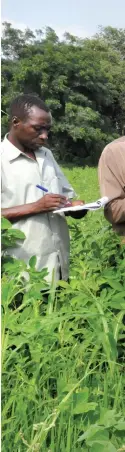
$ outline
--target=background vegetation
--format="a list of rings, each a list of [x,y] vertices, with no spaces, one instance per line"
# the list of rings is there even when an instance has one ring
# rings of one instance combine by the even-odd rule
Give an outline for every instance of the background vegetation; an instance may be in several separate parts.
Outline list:
[[[50,107],[53,117],[53,129],[50,138],[50,145],[58,160],[68,162],[73,162],[77,164],[93,164],[97,163],[100,153],[106,144],[124,133],[125,119],[125,30],[108,27],[103,29],[99,28],[99,33],[91,39],[80,39],[71,35],[66,33],[62,42],[60,42],[54,31],[48,27],[45,34],[40,29],[34,33],[28,29],[24,31],[12,28],[11,24],[5,23],[2,41],[2,137],[7,130],[7,123],[8,119],[6,114],[11,100],[17,93],[31,92],[35,92],[45,100]]]
[[[125,311],[125,247],[121,247],[119,238],[114,234],[104,219],[102,211],[90,213],[82,220],[76,221],[70,218],[69,223],[71,242],[70,283],[60,282],[60,290],[55,299],[55,287],[48,288],[49,297],[48,302],[40,294],[40,289],[45,286],[44,276],[47,270],[37,273],[35,269],[35,257],[30,260],[29,277],[29,282],[24,281],[21,273],[26,270],[26,264],[22,261],[11,260],[3,255],[2,262],[2,411],[2,452],[26,452],[116,452],[125,451],[125,395],[124,391],[125,379],[125,363],[124,359],[125,333],[124,315]],[[63,167],[64,172],[82,199],[90,200],[98,198],[99,194],[96,169],[86,167],[85,169]],[[2,239],[3,253],[7,246],[11,246],[17,237],[22,239],[22,233],[13,230],[7,220],[2,220]]]

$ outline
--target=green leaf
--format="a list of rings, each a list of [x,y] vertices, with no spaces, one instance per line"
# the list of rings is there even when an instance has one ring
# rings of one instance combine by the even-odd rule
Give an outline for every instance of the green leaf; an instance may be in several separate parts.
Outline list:
[[[117,450],[113,444],[109,441],[108,442],[108,443],[104,445],[103,445],[96,443],[95,444],[91,446],[91,452],[117,452]]]
[[[8,238],[9,236],[14,238],[17,239],[25,239],[26,238],[24,233],[21,231],[17,229],[16,229],[12,228],[14,229],[9,229],[8,234]]]
[[[11,270],[12,268],[12,272],[17,270],[18,269],[22,269],[27,268],[27,266],[25,262],[25,261],[14,258],[8,257],[8,262],[5,262],[5,264],[3,264],[3,268],[7,271],[10,269]]]
[[[109,434],[107,430],[105,429],[104,428],[101,432],[101,430],[95,433],[96,434],[91,437],[92,438],[87,438],[87,444],[91,446],[92,445],[95,443],[97,443],[101,445],[101,444],[106,446],[108,443],[109,438]]]
[[[117,345],[113,335],[110,331],[108,334],[108,336],[109,340],[111,349],[110,350],[111,360],[116,360],[118,352],[117,351]]]
[[[119,295],[118,293],[113,295],[112,300],[112,301],[116,301],[114,300],[119,301],[117,300],[122,301],[124,298],[124,303],[125,301],[125,287],[124,289],[122,285],[122,289],[123,289],[120,293],[119,291]]]
[[[116,423],[116,411],[114,410],[107,410],[107,408],[101,408],[101,411],[99,424],[102,425],[103,425],[108,428],[115,425]]]
[[[115,429],[121,431],[123,430],[125,433],[125,421],[122,421],[120,422],[115,425]]]
[[[87,401],[88,402],[89,393],[89,389],[86,387],[85,386],[84,390],[77,392],[76,391],[73,395],[73,408],[76,409],[80,407],[80,410],[83,404],[85,405]]]
[[[69,286],[68,282],[67,282],[63,280],[59,280],[57,284],[59,284],[57,285],[63,288],[69,288]]]
[[[35,268],[37,260],[36,256],[32,256],[29,261],[29,264],[30,268],[36,269]]]
[[[96,442],[101,441],[107,441],[109,436],[107,430],[104,429],[104,427],[101,427],[97,424],[92,424],[86,431],[83,435],[82,434],[78,440],[79,442],[84,440],[88,441],[87,442],[91,440],[92,443],[96,441]]]
[[[120,292],[124,290],[123,289],[122,283],[121,285],[118,281],[110,280],[108,278],[108,283],[111,287],[119,292],[120,290]]]
[[[101,251],[99,246],[97,242],[93,241],[95,242],[92,242],[91,247],[94,252],[94,254],[96,258],[100,258],[101,254]]]
[[[110,307],[117,310],[121,309],[125,309],[125,301],[122,297],[122,299],[117,301],[118,300],[112,301],[110,301],[109,304]]]
[[[1,217],[1,229],[4,230],[10,229],[12,227],[12,223],[11,225],[10,221],[3,217]]]
[[[98,404],[93,402],[88,403],[84,403],[84,401],[81,401],[83,402],[77,404],[73,410],[73,414],[77,414],[88,413],[90,411],[95,410],[95,408],[96,408]]]

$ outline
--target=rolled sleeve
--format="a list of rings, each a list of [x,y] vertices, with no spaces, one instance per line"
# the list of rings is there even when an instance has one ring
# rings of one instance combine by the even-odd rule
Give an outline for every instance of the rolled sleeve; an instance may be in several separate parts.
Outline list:
[[[100,158],[98,169],[99,180],[101,195],[103,196],[107,196],[110,200],[104,210],[104,214],[107,220],[112,224],[125,223],[125,194],[122,185],[122,174],[121,176],[122,164],[118,152],[115,153],[109,145],[107,147],[103,152]]]
[[[125,199],[120,199],[120,198],[113,201],[112,201],[105,207],[104,212],[105,217],[111,224],[115,223],[113,224],[125,223]]]

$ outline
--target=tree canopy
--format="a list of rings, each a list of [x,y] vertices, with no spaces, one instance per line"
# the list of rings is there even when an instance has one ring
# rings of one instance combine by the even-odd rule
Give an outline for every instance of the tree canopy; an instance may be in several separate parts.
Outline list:
[[[89,161],[96,163],[105,144],[123,134],[125,125],[125,29],[117,29],[110,27],[100,28],[98,33],[92,38],[88,39],[80,39],[65,32],[63,41],[60,41],[54,30],[47,26],[45,34],[42,30],[33,31],[29,29],[23,31],[13,28],[11,24],[5,22],[3,31],[2,44],[2,138],[6,132],[8,125],[8,118],[7,114],[9,105],[12,98],[19,93],[35,93],[45,100],[49,106],[53,117],[53,123],[52,132],[50,136],[50,145],[58,160],[67,161],[83,164],[83,161]]]

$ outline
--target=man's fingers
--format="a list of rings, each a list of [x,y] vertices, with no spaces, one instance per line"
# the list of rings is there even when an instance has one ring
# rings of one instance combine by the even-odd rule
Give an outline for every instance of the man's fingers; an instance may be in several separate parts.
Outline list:
[[[52,194],[51,196],[53,199],[54,201],[54,199],[60,201],[61,200],[66,202],[66,197],[62,195],[57,194],[56,196],[56,194]]]
[[[60,198],[55,199],[57,200],[53,200],[53,205],[60,206],[60,205],[63,206],[65,205],[65,200]]]

